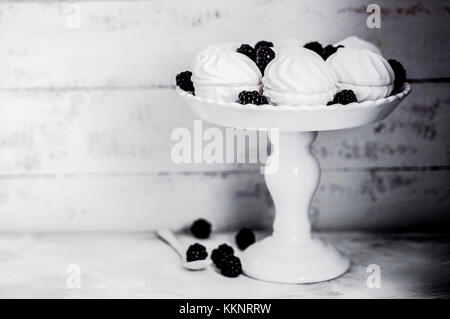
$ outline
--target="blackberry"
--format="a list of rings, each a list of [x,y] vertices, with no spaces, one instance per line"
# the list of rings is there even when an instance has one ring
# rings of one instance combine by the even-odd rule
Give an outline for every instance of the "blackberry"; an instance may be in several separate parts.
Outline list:
[[[222,264],[220,270],[221,270],[221,274],[227,277],[235,277],[239,276],[242,272],[242,268],[241,263],[239,258],[233,255],[228,255],[223,259]]]
[[[353,102],[357,102],[357,100],[356,96],[352,90],[342,90],[335,95],[333,100],[333,104],[340,104],[345,105]]]
[[[221,268],[223,259],[228,256],[234,254],[234,249],[226,244],[223,244],[218,247],[212,251],[211,258],[213,262],[219,269]]]
[[[201,239],[205,239],[209,237],[211,232],[211,224],[207,221],[204,219],[197,219],[192,225],[190,229],[191,233],[197,238]]]
[[[203,260],[207,258],[208,254],[205,247],[203,245],[196,243],[189,247],[186,253],[187,261],[189,262],[199,260]]]
[[[255,61],[256,57],[256,50],[251,46],[247,44],[242,44],[236,51],[239,53],[243,54],[250,58],[251,60]]]
[[[262,40],[262,41],[257,42],[255,45],[255,51],[257,51],[260,47],[264,46],[268,47],[272,47],[274,46],[272,42]]]
[[[259,93],[256,91],[243,91],[238,94],[239,99],[239,103],[242,104],[256,104],[258,99]]]
[[[264,46],[260,46],[256,52],[256,63],[261,71],[262,74],[264,74],[264,71],[268,63],[275,58],[275,53],[270,47]]]
[[[303,47],[305,48],[313,51],[319,55],[322,56],[323,47],[322,46],[319,42],[315,41],[314,42],[310,42],[304,45]]]
[[[321,55],[324,60],[327,60],[327,58],[336,52],[340,48],[344,46],[340,45],[336,47],[335,47],[332,45],[327,45],[327,46],[323,48],[322,53]]]
[[[176,75],[176,85],[180,87],[181,89],[185,91],[194,93],[195,89],[194,88],[193,83],[191,79],[192,75],[192,72],[188,71],[184,71]]]
[[[269,104],[267,99],[268,98],[264,96],[260,96],[259,105],[262,105]]]
[[[240,104],[250,104],[261,105],[268,104],[268,100],[265,96],[261,96],[258,91],[243,91],[238,94]]]
[[[388,62],[393,70],[394,72],[395,77],[394,84],[394,91],[396,92],[400,91],[403,84],[406,80],[406,71],[403,66],[400,62],[394,59],[389,59]]]
[[[239,249],[243,250],[254,243],[255,241],[255,236],[252,230],[248,228],[242,228],[237,234],[235,237],[236,243],[239,248]]]

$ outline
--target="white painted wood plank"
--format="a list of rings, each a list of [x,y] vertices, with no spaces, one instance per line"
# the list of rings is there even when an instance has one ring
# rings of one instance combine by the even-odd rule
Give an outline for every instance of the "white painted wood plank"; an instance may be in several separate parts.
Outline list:
[[[448,237],[425,234],[401,236],[389,234],[375,235],[355,233],[334,234],[320,234],[319,236],[333,243],[350,256],[352,263],[350,271],[338,279],[320,283],[304,285],[283,285],[259,281],[243,276],[233,279],[225,278],[212,269],[201,272],[188,272],[180,266],[178,256],[166,245],[151,235],[96,235],[0,236],[0,298],[226,298],[425,298],[448,298],[449,268]],[[366,267],[372,263],[380,266],[381,289],[369,289],[366,284],[369,274]],[[233,243],[233,232],[215,234],[211,239],[202,242],[209,251],[224,242]],[[69,265],[78,265],[81,276],[81,287],[77,289],[68,289],[66,282],[72,272],[68,272]],[[179,236],[185,245],[194,243],[193,237]],[[261,238],[266,233],[258,233]]]
[[[387,231],[392,230],[412,230],[417,229],[433,231],[447,230],[449,226],[448,215],[450,208],[450,175],[449,171],[394,172],[370,171],[368,172],[325,172],[318,190],[312,204],[311,217],[318,229],[361,230]]]
[[[270,219],[270,215],[258,215],[262,211],[267,211],[267,200],[263,192],[253,196],[247,192],[261,188],[257,183],[262,182],[262,176],[252,174],[248,175],[223,175],[219,173],[212,176],[204,175],[126,176],[113,177],[77,176],[48,179],[13,179],[0,181],[0,230],[17,231],[23,230],[58,231],[70,230],[75,231],[93,231],[97,230],[112,231],[135,231],[150,230],[166,226],[177,228],[188,226],[197,218],[204,217],[213,221],[216,228],[220,229],[241,223],[258,224]]]
[[[332,43],[354,33],[379,45],[388,57],[394,57],[403,62],[411,78],[449,77],[450,73],[448,62],[450,55],[447,44],[450,33],[448,26],[449,13],[445,1],[428,1],[420,5],[413,1],[377,1],[383,10],[382,29],[367,29],[366,24],[367,14],[364,6],[359,0],[331,1],[271,1],[249,0],[236,2],[199,0],[187,1],[89,1],[75,2],[80,11],[80,28],[69,28],[74,11],[72,2],[67,1],[0,3],[0,88],[53,87],[133,87],[163,85],[172,85],[175,74],[189,67],[191,60],[196,52],[206,45],[221,41],[254,42],[261,39],[267,40],[291,37],[306,41],[317,40],[326,43]]]
[[[257,168],[253,165],[221,164],[174,164],[171,158],[171,149],[177,142],[171,140],[171,132],[178,127],[186,127],[193,133],[195,116],[172,89],[149,89],[143,90],[21,91],[0,93],[0,175],[29,175],[99,173],[138,173],[176,171],[204,171],[229,170]],[[314,145],[314,150],[324,169],[364,167],[446,166],[450,160],[450,138],[448,128],[450,117],[450,93],[446,90],[447,84],[419,84],[413,86],[413,92],[389,118],[379,124],[347,130],[321,133]],[[258,149],[254,146],[250,150],[254,155]],[[210,125],[204,123],[205,130]]]
[[[137,173],[173,170],[181,171],[210,170],[218,169],[222,170],[237,169],[238,165],[177,164],[172,161],[171,150],[178,140],[171,140],[171,134],[176,128],[181,127],[189,129],[194,139],[193,131],[195,116],[184,102],[170,89],[149,90],[91,91],[70,92],[59,91],[0,93],[2,104],[0,108],[0,173],[6,174],[103,173],[125,172]],[[204,130],[209,127],[208,123],[203,123]]]
[[[228,174],[172,174],[161,176],[65,176],[45,179],[0,179],[0,231],[146,231],[165,226],[180,229],[189,226],[195,218],[203,217],[211,221],[217,230],[247,226],[259,228],[270,228],[273,216],[273,205],[262,176],[257,172]],[[447,216],[450,206],[450,188],[448,184],[450,171],[395,172],[372,172],[364,171],[342,172],[326,172],[322,176],[322,180],[311,207],[311,216],[315,229],[347,230],[360,229],[380,230],[416,228],[438,230],[447,227]]]

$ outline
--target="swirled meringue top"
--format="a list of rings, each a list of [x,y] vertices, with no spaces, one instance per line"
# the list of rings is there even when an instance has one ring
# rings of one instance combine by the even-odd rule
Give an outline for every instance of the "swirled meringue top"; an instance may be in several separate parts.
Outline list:
[[[318,94],[332,90],[336,85],[336,78],[332,69],[325,63],[321,57],[312,51],[301,47],[294,49],[288,49],[280,50],[272,61],[267,65],[263,79],[264,90],[265,89],[283,93],[309,95],[310,94]]]
[[[388,62],[380,55],[366,49],[357,49],[344,47],[339,49],[336,53],[329,57],[326,62],[334,71],[339,83],[349,84],[359,86],[380,86],[391,85],[394,81],[394,73]]]
[[[336,43],[335,46],[342,45],[347,48],[352,48],[367,49],[372,51],[377,54],[382,55],[381,51],[377,46],[370,42],[364,40],[356,36],[350,36]]]
[[[195,87],[202,86],[241,86],[256,85],[261,82],[261,73],[254,61],[242,54],[235,52],[237,47],[234,47],[232,51],[229,45],[223,47],[219,45],[202,51],[196,58],[193,73],[192,79]]]

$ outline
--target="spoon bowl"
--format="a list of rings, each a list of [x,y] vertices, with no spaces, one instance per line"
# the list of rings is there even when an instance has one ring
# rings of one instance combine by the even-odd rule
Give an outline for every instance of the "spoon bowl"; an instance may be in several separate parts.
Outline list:
[[[188,262],[187,261],[183,263],[183,267],[187,269],[192,271],[196,271],[205,269],[210,266],[211,262],[210,260],[198,260],[194,261]]]

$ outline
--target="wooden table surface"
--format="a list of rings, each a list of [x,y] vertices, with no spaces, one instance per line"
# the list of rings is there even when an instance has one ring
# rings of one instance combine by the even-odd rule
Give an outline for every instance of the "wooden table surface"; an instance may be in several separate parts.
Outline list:
[[[395,234],[331,233],[317,235],[331,241],[351,258],[352,264],[350,271],[340,278],[323,283],[300,285],[275,284],[254,280],[245,276],[232,279],[221,276],[212,268],[205,271],[191,272],[182,269],[176,254],[151,233],[143,234],[80,234],[28,235],[6,234],[0,235],[0,298],[189,298],[442,298],[450,296],[450,235],[412,234],[405,235]],[[381,288],[368,288],[367,279],[371,274],[366,270],[371,263],[380,266]],[[222,242],[232,242],[233,233],[220,233],[205,241],[200,241],[210,250]],[[69,288],[68,284],[80,273],[80,288]],[[180,239],[187,245],[195,241],[191,236],[181,235]],[[258,238],[266,235],[259,233]]]

